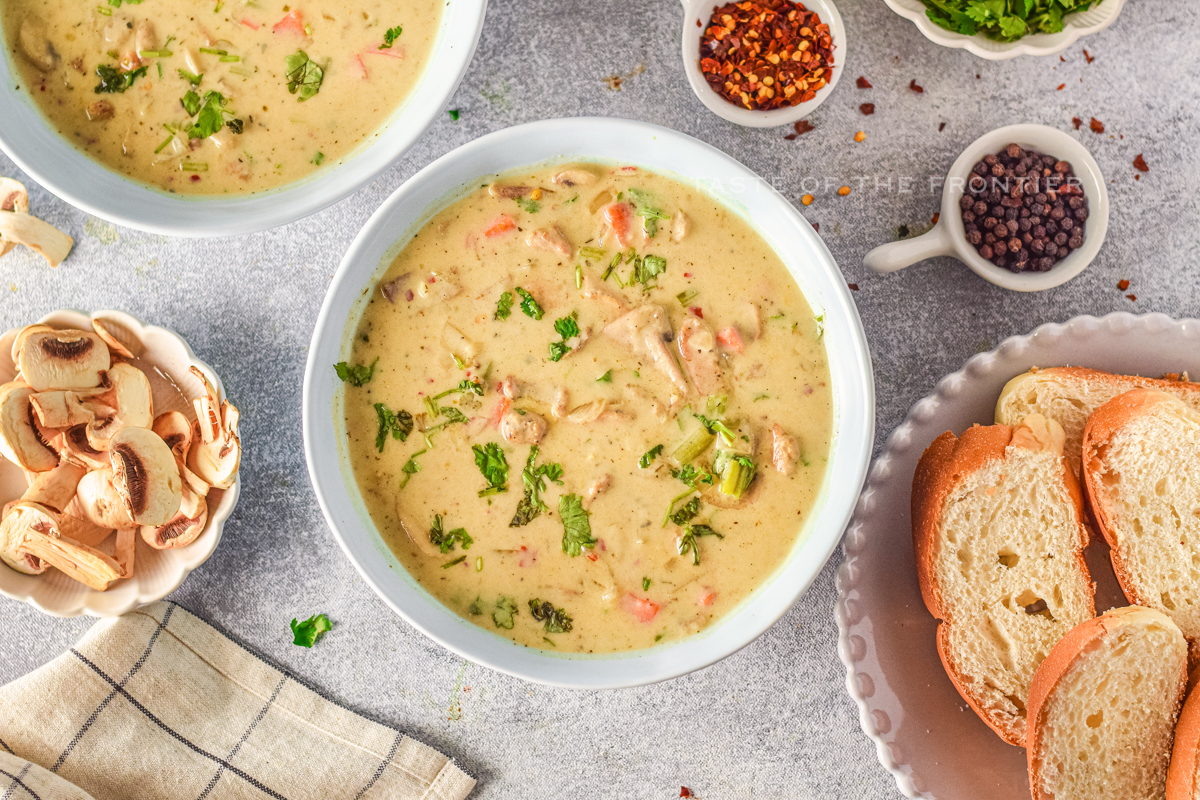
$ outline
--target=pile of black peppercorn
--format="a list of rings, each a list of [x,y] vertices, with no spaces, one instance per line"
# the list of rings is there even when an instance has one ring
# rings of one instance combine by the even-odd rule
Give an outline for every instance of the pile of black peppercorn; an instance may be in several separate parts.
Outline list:
[[[960,204],[966,237],[982,257],[1013,272],[1045,272],[1082,245],[1088,212],[1087,198],[1069,163],[1013,144],[998,153],[986,156],[974,166]]]

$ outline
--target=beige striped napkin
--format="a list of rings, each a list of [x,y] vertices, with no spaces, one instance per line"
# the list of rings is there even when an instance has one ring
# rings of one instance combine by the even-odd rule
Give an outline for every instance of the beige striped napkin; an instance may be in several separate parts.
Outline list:
[[[179,606],[161,601],[116,619],[97,622],[73,649],[36,671],[0,689],[0,798],[18,800],[150,800],[271,798],[293,800],[461,800],[470,793],[475,781],[435,750],[333,704],[258,659]]]

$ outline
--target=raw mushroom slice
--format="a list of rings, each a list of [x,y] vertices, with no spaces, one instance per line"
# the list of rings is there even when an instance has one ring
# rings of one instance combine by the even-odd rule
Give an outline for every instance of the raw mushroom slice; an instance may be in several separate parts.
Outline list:
[[[23,184],[10,178],[0,177],[0,211],[7,211],[25,214],[29,214],[28,193]],[[9,241],[0,236],[0,258],[6,254],[15,247],[17,243]]]
[[[19,364],[20,352],[26,338],[33,333],[55,330],[51,327],[41,323],[37,323],[25,327],[19,330],[13,340],[11,351],[11,358],[15,365]]]
[[[46,24],[40,17],[30,14],[25,17],[21,24],[19,31],[19,41],[22,55],[41,72],[49,72],[54,69],[58,61],[58,56],[50,42],[47,32]]]
[[[96,548],[113,534],[114,529],[101,526],[84,517],[77,504],[73,501],[60,516],[59,525],[59,531],[60,535],[87,546]]]
[[[214,488],[229,489],[236,479],[240,462],[241,448],[238,433],[239,411],[227,401],[221,401],[219,405],[215,389],[204,374],[193,366],[190,371],[204,383],[205,394],[193,401],[197,416],[192,443],[187,459],[187,467]]]
[[[111,364],[108,348],[96,334],[77,330],[39,331],[25,335],[20,349],[18,361],[22,379],[37,392],[57,389],[70,390],[90,389],[101,385],[103,372],[109,369]]]
[[[98,527],[110,530],[137,528],[125,503],[113,483],[113,474],[111,468],[105,467],[90,472],[81,479],[78,486],[75,501],[68,509],[68,513],[75,514],[77,511],[79,516]]]
[[[112,482],[134,521],[139,525],[164,525],[179,511],[182,500],[182,481],[171,450],[159,437],[147,428],[125,427],[112,437],[109,449],[113,476]]]
[[[207,520],[207,502],[205,498],[194,493],[184,486],[182,505],[178,513],[163,526],[141,526],[140,531],[141,537],[154,548],[159,549],[181,548],[193,542],[204,530]]]
[[[91,321],[92,326],[97,335],[104,341],[111,351],[125,358],[132,359],[140,357],[140,344],[132,337],[131,347],[120,341],[109,328],[111,324],[116,330],[117,323],[111,322],[106,323],[102,318],[93,317]],[[133,352],[136,347],[137,353]]]
[[[30,403],[41,425],[47,428],[62,429],[91,423],[95,416],[94,410],[85,406],[79,392],[60,390],[35,393],[30,396]]]
[[[70,252],[74,242],[73,238],[46,222],[28,213],[10,212],[0,211],[0,238],[7,243],[23,244],[44,257],[52,267],[58,267]]]
[[[127,578],[133,575],[135,563],[137,529],[129,528],[116,531],[116,538],[114,543],[113,556],[122,572],[122,576]]]
[[[89,442],[87,436],[86,426],[80,425],[62,431],[51,440],[51,446],[58,452],[61,459],[73,463],[82,464],[90,470],[96,470],[108,467],[109,463],[108,452],[96,450]]]
[[[37,474],[27,488],[21,499],[24,502],[31,502],[49,508],[58,513],[63,512],[72,501],[76,494],[78,485],[87,473],[86,469],[78,465],[67,463],[63,463],[49,471]]]
[[[589,185],[597,181],[598,176],[592,171],[582,168],[570,168],[562,171],[553,176],[552,181],[553,183],[570,187],[581,185]]]
[[[154,421],[152,429],[171,449],[185,487],[201,497],[208,496],[209,484],[194,473],[185,465],[193,439],[193,426],[181,412],[171,411],[158,416]]]
[[[103,405],[92,406],[97,412],[93,421],[87,425],[88,443],[96,450],[109,450],[111,438],[126,427],[149,428],[153,420],[153,405],[152,390],[144,372],[124,362],[112,366],[104,375],[106,390],[97,397],[97,402]],[[110,413],[103,413],[106,407]]]
[[[15,381],[0,386],[0,453],[23,469],[34,472],[45,472],[57,466],[59,457],[44,439],[35,424],[35,417],[30,400],[33,390],[22,381]]]
[[[95,549],[61,536],[59,529],[59,516],[55,511],[34,502],[22,501],[16,504],[0,524],[0,559],[16,570],[28,574],[40,574],[48,566],[53,566],[74,579],[98,591],[105,591],[116,581],[124,576],[120,566],[114,559]]]

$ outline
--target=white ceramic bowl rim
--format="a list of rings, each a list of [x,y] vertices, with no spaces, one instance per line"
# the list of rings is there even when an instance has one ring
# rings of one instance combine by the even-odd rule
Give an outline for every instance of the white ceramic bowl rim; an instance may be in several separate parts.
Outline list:
[[[764,128],[792,124],[816,110],[832,93],[845,67],[848,52],[844,22],[833,0],[801,0],[807,9],[816,12],[824,23],[829,24],[834,56],[832,73],[825,87],[819,90],[811,100],[792,106],[767,111],[751,110],[735,106],[716,93],[708,84],[699,65],[699,48],[703,27],[711,17],[711,10],[705,11],[710,6],[721,5],[713,0],[680,0],[683,4],[682,57],[689,84],[697,97],[711,112],[728,121],[747,127]],[[702,25],[695,25],[698,19]]]
[[[52,193],[76,207],[115,224],[159,234],[189,237],[226,236],[257,232],[300,219],[333,204],[379,175],[401,157],[440,115],[470,65],[481,31],[488,0],[446,0],[442,21],[429,63],[412,92],[373,137],[350,153],[341,163],[330,165],[305,178],[270,191],[234,197],[179,195],[163,192],[126,177],[94,161],[60,135],[22,88],[8,46],[0,62],[0,148],[23,170]]]
[[[642,122],[601,118],[545,120],[498,131],[447,154],[415,175],[379,208],[355,240],[336,273],[316,323],[304,380],[303,431],[310,477],[327,522],[341,546],[368,584],[402,617],[447,648],[478,663],[535,682],[578,688],[614,688],[660,681],[707,666],[748,644],[781,616],[808,587],[839,542],[869,461],[874,430],[874,388],[865,335],[845,281],[821,239],[781,195],[736,161],[708,145],[674,131]],[[619,162],[695,179],[752,222],[790,267],[811,305],[826,312],[826,340],[834,394],[835,434],[825,483],[802,538],[784,565],[741,606],[700,634],[645,650],[600,656],[560,654],[523,647],[460,618],[421,588],[396,560],[371,522],[345,461],[343,423],[336,419],[341,389],[331,365],[347,357],[361,307],[392,258],[430,215],[478,184],[479,177],[539,163],[583,159]]]

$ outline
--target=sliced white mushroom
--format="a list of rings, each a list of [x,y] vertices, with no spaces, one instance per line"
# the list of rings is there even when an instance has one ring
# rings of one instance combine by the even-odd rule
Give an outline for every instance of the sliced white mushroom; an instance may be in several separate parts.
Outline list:
[[[552,177],[552,183],[569,187],[583,185],[589,185],[595,182],[598,178],[596,173],[588,169],[580,167],[573,167],[561,171]]]
[[[47,428],[66,428],[90,423],[95,415],[93,410],[84,406],[80,393],[65,390],[46,391],[30,395],[30,402],[39,422]]]
[[[39,575],[48,566],[53,566],[69,576],[99,591],[107,590],[113,582],[123,577],[120,565],[112,558],[97,550],[62,536],[59,529],[59,513],[34,502],[23,501],[16,504],[0,523],[0,559],[17,571]]]
[[[22,54],[41,72],[48,72],[55,68],[59,58],[48,37],[46,24],[40,17],[30,14],[25,17],[21,24],[19,32],[19,41]]]
[[[62,463],[51,470],[37,474],[24,493],[21,500],[35,503],[61,513],[66,509],[76,495],[78,485],[87,473],[86,469],[78,465],[67,463]]]
[[[143,540],[157,549],[168,549],[184,547],[194,541],[204,530],[207,520],[207,502],[205,498],[194,493],[184,486],[182,505],[178,513],[163,526],[141,526],[140,531]]]
[[[115,530],[98,525],[87,519],[79,512],[77,504],[74,500],[60,516],[59,525],[60,535],[90,547],[97,547],[105,541]]]
[[[11,351],[11,358],[15,365],[19,363],[20,352],[25,340],[30,334],[42,331],[53,331],[54,329],[47,325],[41,323],[37,323],[25,327],[19,330],[13,340]]]
[[[114,484],[112,469],[107,467],[89,472],[79,481],[75,502],[67,511],[75,514],[77,506],[78,515],[96,526],[110,530],[136,528],[129,510]]]
[[[143,350],[142,346],[132,334],[120,327],[119,323],[112,321],[107,321],[98,317],[93,317],[91,321],[92,326],[97,335],[103,340],[112,352],[126,358],[132,359],[140,357]],[[117,338],[117,333],[123,334],[127,341],[123,342]]]
[[[161,525],[167,523],[179,510],[182,500],[182,481],[171,450],[162,439],[147,428],[129,426],[123,428],[112,437],[109,448],[113,476],[111,481],[124,502],[134,522],[140,525]]]
[[[189,469],[186,464],[193,440],[194,427],[181,412],[171,411],[158,416],[154,421],[152,429],[171,449],[185,487],[198,496],[206,497],[210,488],[209,484]]]
[[[137,529],[129,528],[116,531],[116,538],[114,543],[113,556],[122,572],[123,577],[131,577],[134,571],[135,563]]]
[[[7,211],[25,214],[29,214],[28,193],[23,184],[10,178],[0,177],[0,211]],[[0,258],[15,247],[17,242],[7,240],[0,234]]]
[[[36,331],[25,336],[19,353],[18,362],[23,380],[37,392],[55,389],[90,389],[100,385],[103,372],[109,369],[111,363],[108,348],[96,334],[77,330]]]
[[[106,450],[110,448],[109,442],[116,433],[127,427],[149,428],[153,420],[153,407],[152,390],[148,380],[142,371],[126,363],[116,363],[104,375],[106,391],[96,397],[96,401],[85,405],[96,413],[94,418],[86,427],[89,444],[96,450]]]
[[[56,267],[66,258],[73,246],[73,238],[35,216],[13,211],[15,212],[0,212],[0,238],[7,243],[23,244],[46,258],[51,267]]]
[[[51,439],[51,445],[63,460],[83,465],[90,470],[95,470],[106,468],[109,464],[109,457],[107,452],[98,450],[91,446],[87,437],[86,426],[80,425],[61,431]]]
[[[671,240],[677,243],[682,241],[687,234],[689,227],[689,218],[682,210],[678,210],[672,218],[671,231]]]
[[[45,472],[57,466],[59,458],[48,442],[44,440],[35,424],[35,417],[30,399],[34,391],[22,381],[16,381],[0,386],[0,453],[23,469],[34,472]]]
[[[490,196],[497,198],[506,199],[520,198],[531,191],[531,187],[523,185],[509,185],[498,183],[493,183],[488,187]]]

